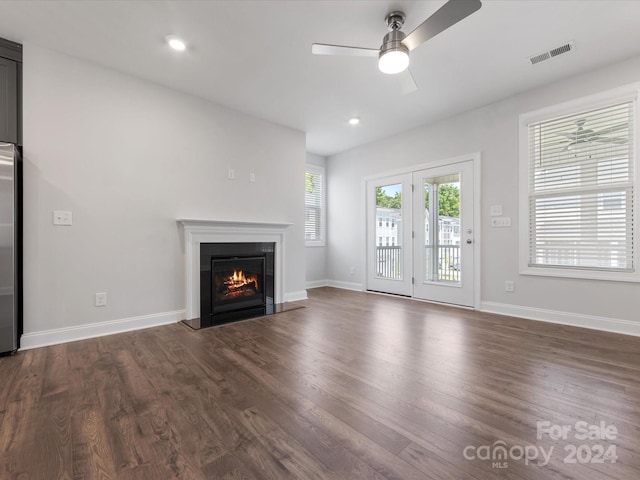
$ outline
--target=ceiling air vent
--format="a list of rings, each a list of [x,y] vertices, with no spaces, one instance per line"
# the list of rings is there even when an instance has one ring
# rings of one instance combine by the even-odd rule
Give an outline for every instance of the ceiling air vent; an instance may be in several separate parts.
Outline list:
[[[562,54],[572,51],[575,47],[574,42],[572,41],[562,45],[554,48],[550,50],[533,56],[529,58],[532,65],[545,61]]]

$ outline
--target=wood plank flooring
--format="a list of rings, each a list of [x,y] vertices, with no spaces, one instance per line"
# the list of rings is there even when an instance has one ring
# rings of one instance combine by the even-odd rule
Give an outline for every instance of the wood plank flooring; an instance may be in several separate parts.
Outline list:
[[[0,360],[0,479],[325,479],[544,480],[639,479],[640,475],[640,338],[497,316],[381,295],[321,288],[310,290],[306,308],[200,331],[178,324],[26,351]],[[581,440],[576,437],[576,422],[616,427],[615,438]],[[537,437],[537,421],[572,428],[565,438]],[[507,458],[485,459],[505,445]],[[519,456],[526,450],[539,458],[527,461]],[[548,465],[543,462],[539,448],[551,453]]]

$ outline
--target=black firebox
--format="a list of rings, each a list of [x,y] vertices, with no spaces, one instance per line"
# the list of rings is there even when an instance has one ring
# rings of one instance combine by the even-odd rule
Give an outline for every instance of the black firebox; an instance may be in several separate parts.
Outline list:
[[[258,242],[256,243],[201,243],[200,248],[200,328],[225,323],[237,320],[274,313],[274,281],[275,243]]]

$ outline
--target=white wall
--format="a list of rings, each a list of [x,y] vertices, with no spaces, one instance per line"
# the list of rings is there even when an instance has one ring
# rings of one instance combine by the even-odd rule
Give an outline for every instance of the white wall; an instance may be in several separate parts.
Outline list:
[[[476,152],[482,153],[482,300],[485,308],[536,317],[549,317],[553,313],[567,312],[571,315],[555,315],[568,323],[603,319],[621,319],[636,323],[632,328],[640,334],[640,284],[523,276],[518,274],[518,120],[520,114],[640,80],[640,57],[633,59],[510,98],[432,125],[426,126],[345,152],[328,158],[329,238],[328,276],[332,282],[365,285],[362,261],[365,242],[363,230],[361,181],[363,177]],[[505,216],[512,217],[512,228],[490,228],[489,207],[501,203]],[[505,293],[504,280],[515,280],[515,293]],[[349,274],[350,266],[357,266],[355,277]],[[630,325],[619,321],[618,326]],[[509,306],[519,307],[510,311]]]
[[[324,246],[307,246],[305,250],[306,276],[306,282],[307,288],[311,288],[327,284],[327,267],[326,262],[327,260],[326,245]],[[326,168],[326,157],[308,152],[306,158],[307,164],[320,166],[325,168],[325,175],[327,175]],[[328,236],[329,233],[327,228],[324,235]]]
[[[183,245],[176,218],[287,222],[293,223],[285,238],[285,298],[304,294],[304,193],[305,133],[275,125],[169,89],[29,44],[24,49],[24,325],[26,334],[58,329],[171,312],[178,317],[185,306]],[[73,211],[73,227],[52,227],[53,209]],[[94,308],[95,292],[108,292],[108,307]],[[227,170],[234,167],[236,180],[227,180]],[[256,183],[249,183],[249,172],[255,172]]]

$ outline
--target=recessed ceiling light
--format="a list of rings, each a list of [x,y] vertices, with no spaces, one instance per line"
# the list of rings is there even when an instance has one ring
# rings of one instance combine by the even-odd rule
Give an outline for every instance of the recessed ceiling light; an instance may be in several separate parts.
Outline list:
[[[354,126],[359,124],[360,122],[360,118],[356,117],[354,117],[349,119],[349,124]]]
[[[172,48],[177,51],[183,51],[186,49],[186,45],[184,41],[178,37],[176,36],[171,35],[166,37],[167,42],[171,48]]]

